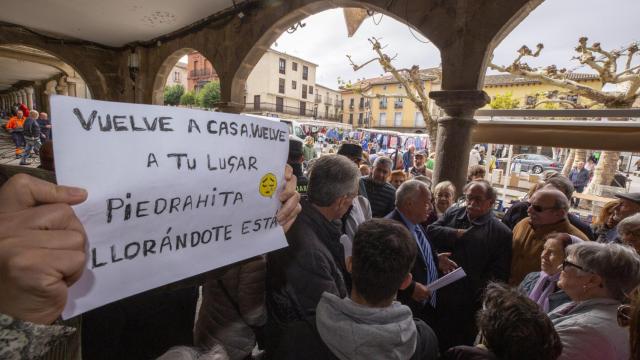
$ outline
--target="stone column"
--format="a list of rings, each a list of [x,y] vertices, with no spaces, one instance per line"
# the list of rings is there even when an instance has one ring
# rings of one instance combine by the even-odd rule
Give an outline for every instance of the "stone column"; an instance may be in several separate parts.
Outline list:
[[[455,185],[458,196],[462,194],[462,189],[466,182],[470,148],[471,150],[471,134],[473,127],[478,123],[473,117],[476,110],[489,102],[490,98],[484,91],[474,90],[450,90],[446,91],[431,91],[428,96],[435,101],[437,105],[445,111],[446,116],[438,120],[438,131],[436,153],[436,162],[433,177],[433,184],[447,180],[451,181]]]
[[[33,95],[34,89],[31,87],[27,87],[26,89],[25,87],[26,101],[27,101],[26,104],[27,106],[30,110],[34,108],[34,99]]]
[[[217,104],[216,102],[216,107],[217,111],[236,114],[240,114],[244,109],[244,105],[242,104],[237,103],[233,102],[218,102]]]
[[[57,92],[62,95],[68,96],[69,95],[68,90],[68,84],[66,81],[66,76],[65,78],[64,76],[60,78],[58,82],[58,86],[56,88]]]
[[[56,90],[57,82],[58,81],[53,80],[49,80],[45,85],[44,95],[45,97],[44,101],[46,104],[46,109],[49,114],[50,114],[51,109],[49,100],[51,95],[57,94]]]

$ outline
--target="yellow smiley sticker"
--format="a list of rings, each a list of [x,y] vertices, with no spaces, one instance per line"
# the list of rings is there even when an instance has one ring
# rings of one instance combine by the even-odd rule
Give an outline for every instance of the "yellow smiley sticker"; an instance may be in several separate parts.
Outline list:
[[[261,178],[259,186],[259,193],[264,197],[272,197],[276,191],[277,187],[277,180],[274,174],[268,173]]]

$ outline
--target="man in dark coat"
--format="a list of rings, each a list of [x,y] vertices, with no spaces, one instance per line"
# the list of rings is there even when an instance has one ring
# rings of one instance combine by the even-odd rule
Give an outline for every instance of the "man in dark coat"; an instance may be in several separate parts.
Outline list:
[[[364,223],[359,227],[354,239],[353,256],[347,257],[347,267],[353,278],[353,286],[350,298],[342,299],[332,294],[324,293],[318,305],[316,316],[294,323],[288,328],[278,352],[274,358],[281,360],[295,359],[320,360],[347,359],[352,360],[386,359],[391,360],[436,359],[438,351],[437,339],[432,329],[419,319],[414,319],[410,309],[394,300],[397,291],[408,286],[412,281],[409,271],[418,251],[412,236],[403,225],[395,221],[384,219],[374,219]]]
[[[381,218],[388,214],[394,209],[395,195],[396,190],[387,180],[392,170],[392,162],[388,157],[380,156],[374,162],[373,169],[369,177],[361,177],[360,184],[360,194],[366,196],[371,205],[372,215],[375,218]]]
[[[436,330],[442,351],[457,345],[472,345],[477,334],[475,323],[475,315],[481,304],[482,291],[490,280],[507,282],[510,275],[512,244],[512,233],[507,227],[494,217],[492,209],[496,199],[496,192],[486,180],[469,182],[465,187],[466,206],[449,209],[442,218],[427,228],[427,234],[438,251],[452,252],[451,259],[465,270],[466,277],[439,290],[437,311],[438,323]]]
[[[431,212],[432,196],[426,184],[417,180],[411,180],[402,184],[398,189],[396,196],[396,208],[384,218],[396,220],[405,226],[411,234],[417,249],[418,255],[411,271],[412,281],[408,288],[398,291],[398,300],[411,308],[414,315],[432,325],[435,323],[435,309],[437,305],[437,294],[430,291],[426,285],[439,278],[438,263],[438,257],[424,230],[420,224],[426,220]]]
[[[339,221],[349,208],[358,192],[359,171],[356,165],[344,156],[328,155],[317,159],[311,170],[308,187],[307,200],[301,201],[302,211],[286,235],[289,247],[268,254],[267,263],[267,303],[268,315],[266,345],[268,352],[275,351],[279,343],[281,333],[289,323],[314,315],[322,294],[326,292],[342,298],[349,294],[345,279],[347,275],[343,247],[339,241],[341,233]]]
[[[570,172],[568,176],[571,181],[572,182],[576,192],[581,193],[583,192],[589,181],[590,175],[589,170],[585,169],[585,165],[584,161],[578,161],[575,166]],[[571,198],[571,205],[575,207],[579,206],[580,198]]]

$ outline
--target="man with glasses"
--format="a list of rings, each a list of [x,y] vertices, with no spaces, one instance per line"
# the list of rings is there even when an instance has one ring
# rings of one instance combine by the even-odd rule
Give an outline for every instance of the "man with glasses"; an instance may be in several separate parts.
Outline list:
[[[486,180],[471,181],[463,190],[466,200],[466,206],[453,207],[446,211],[442,218],[427,228],[427,236],[435,246],[437,252],[451,253],[451,259],[465,270],[466,277],[443,288],[438,290],[436,309],[437,324],[436,329],[442,351],[446,351],[449,347],[460,345],[473,345],[477,332],[475,321],[476,312],[481,306],[482,293],[488,282],[493,280],[507,282],[511,265],[512,232],[493,215],[493,208],[497,193]]]
[[[534,193],[530,200],[530,204],[527,211],[529,216],[520,221],[513,229],[513,252],[511,264],[511,277],[509,281],[511,285],[518,285],[529,272],[540,271],[540,257],[543,249],[545,236],[552,232],[567,233],[578,237],[585,241],[589,240],[587,236],[569,222],[568,218],[569,202],[566,196],[558,190],[545,188]]]

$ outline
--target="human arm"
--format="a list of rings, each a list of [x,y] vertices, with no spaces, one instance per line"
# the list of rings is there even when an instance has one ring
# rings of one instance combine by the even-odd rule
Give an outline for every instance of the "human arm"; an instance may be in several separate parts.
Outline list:
[[[445,250],[452,250],[455,244],[456,240],[463,236],[465,229],[456,229],[447,225],[453,224],[456,215],[450,210],[443,215],[443,217],[427,227],[427,235],[434,244],[437,249],[442,251]]]
[[[504,282],[508,282],[511,272],[512,250],[512,232],[505,228],[499,229],[499,234],[496,234],[492,260],[490,266],[492,279]]]
[[[452,253],[451,252],[447,252],[445,253],[441,253],[437,255],[438,261],[438,268],[443,274],[447,274],[451,272],[457,268],[458,267],[457,263],[456,263],[450,259],[450,257]]]

